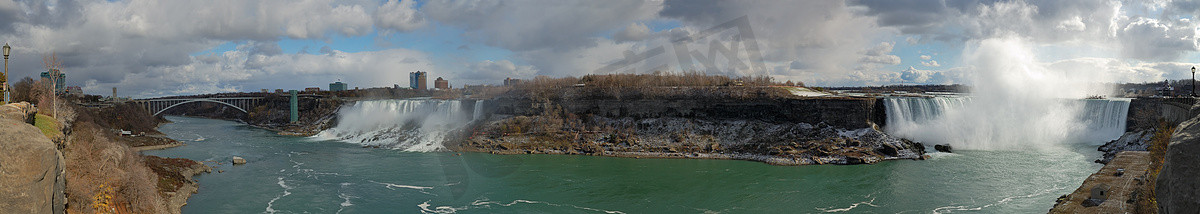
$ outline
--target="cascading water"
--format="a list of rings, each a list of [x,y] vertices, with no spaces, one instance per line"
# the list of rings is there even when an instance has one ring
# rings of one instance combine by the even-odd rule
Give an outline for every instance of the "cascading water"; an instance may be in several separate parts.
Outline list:
[[[1092,142],[1115,138],[1123,133],[1125,116],[1128,108],[1129,100],[1082,100],[1078,98],[1110,94],[1113,86],[1096,83],[1113,81],[1098,73],[1054,69],[1038,61],[1031,45],[1025,43],[1018,37],[987,39],[971,43],[963,52],[964,75],[970,79],[971,91],[968,97],[901,98],[890,98],[884,103],[888,105],[889,118],[886,131],[898,136],[926,143],[941,144],[950,144],[957,148],[989,150],[994,149],[1016,150],[1061,148],[1058,144],[1076,142]]]
[[[319,133],[315,138],[341,141],[358,144],[421,152],[444,150],[443,144],[454,133],[460,131],[470,123],[483,117],[482,101],[474,101],[474,107],[467,111],[463,107],[463,103],[472,101],[424,99],[405,99],[403,100],[383,100],[359,101],[350,106],[345,107],[338,111],[339,121],[337,126]]]
[[[950,144],[970,148],[979,144],[997,139],[1024,139],[1007,136],[995,136],[999,134],[1013,134],[1001,131],[1020,127],[1000,127],[1000,131],[983,129],[970,126],[995,127],[979,123],[981,121],[953,121],[949,119],[966,118],[963,114],[970,114],[968,108],[972,107],[972,98],[963,96],[938,96],[936,97],[890,97],[884,99],[887,117],[886,126],[887,132],[909,139],[936,144]],[[1130,100],[1126,99],[1095,99],[1067,100],[1060,100],[1063,107],[1070,109],[1080,109],[1066,121],[1059,121],[1076,125],[1057,130],[1042,130],[1045,131],[1062,131],[1066,140],[1088,142],[1102,142],[1118,138],[1124,133]]]
[[[941,116],[945,111],[958,110],[964,109],[969,97],[958,97],[938,96],[933,98],[911,97],[894,97],[885,99],[886,112],[888,117],[886,123],[890,127],[906,127],[923,124],[936,119]]]

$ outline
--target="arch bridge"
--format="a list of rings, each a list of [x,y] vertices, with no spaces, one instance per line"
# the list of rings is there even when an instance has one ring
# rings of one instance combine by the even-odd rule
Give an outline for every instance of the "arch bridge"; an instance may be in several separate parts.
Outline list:
[[[216,103],[231,107],[247,114],[249,109],[256,105],[265,98],[261,97],[221,97],[219,98],[175,98],[155,99],[137,100],[136,102],[143,106],[147,110],[156,116],[167,110],[184,104],[196,102],[207,102]]]

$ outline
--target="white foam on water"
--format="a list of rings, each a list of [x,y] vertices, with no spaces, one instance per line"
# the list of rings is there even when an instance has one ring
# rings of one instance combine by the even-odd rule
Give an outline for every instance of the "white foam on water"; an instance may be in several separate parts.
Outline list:
[[[341,192],[341,189],[339,189],[339,193],[338,197],[344,199],[344,201],[339,204],[340,207],[336,213],[340,213],[346,208],[354,205],[351,201],[352,198],[357,198],[359,197],[349,195]],[[352,185],[352,183],[342,183],[340,184],[343,189],[347,187],[348,186]]]
[[[825,208],[815,208],[818,210],[829,213],[830,212],[844,212],[849,211],[861,205],[865,205],[873,207],[878,207],[877,205],[871,204],[875,202],[875,197],[870,197],[874,194],[870,194],[865,197],[866,198],[871,198],[867,201],[857,202],[853,204],[848,207],[842,208],[835,208],[831,207]]]
[[[398,188],[402,188],[418,190],[424,190],[433,189],[433,187],[414,186],[410,185],[393,184],[391,183],[379,182],[371,180],[367,181],[383,185],[388,188],[391,189]]]
[[[490,201],[486,199],[480,199],[474,201],[468,205],[460,207],[442,206],[435,207],[434,209],[429,209],[430,205],[428,201],[422,203],[417,205],[421,210],[422,213],[437,213],[441,214],[448,213],[454,213],[458,211],[465,210],[483,208],[487,208],[493,206],[509,207],[522,204],[543,205],[559,207],[568,207],[576,209],[613,214],[624,214],[624,212],[618,211],[606,210],[584,207],[568,204],[559,204],[540,201],[518,199],[506,203],[502,202]]]
[[[951,206],[947,206],[935,208],[932,212],[936,214],[946,213],[950,213],[954,211],[979,211],[984,209],[990,207],[998,205],[1006,204],[1016,199],[1037,197],[1038,196],[1053,192],[1064,189],[1064,188],[1055,186],[1054,188],[1048,189],[1043,190],[1026,195],[1022,195],[1006,197],[996,202],[980,206],[974,207],[965,205]]]
[[[269,201],[265,210],[266,213],[275,213],[278,211],[274,209],[273,208],[273,203],[278,200],[291,194],[289,190],[293,188],[293,187],[287,185],[283,178],[284,177],[278,177],[277,185],[278,185],[284,189],[282,194],[274,198]]]

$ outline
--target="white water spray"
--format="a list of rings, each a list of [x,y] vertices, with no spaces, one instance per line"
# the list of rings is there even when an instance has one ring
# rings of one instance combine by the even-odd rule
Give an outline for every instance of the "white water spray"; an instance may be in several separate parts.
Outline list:
[[[335,140],[365,145],[384,147],[409,151],[425,152],[443,150],[445,141],[455,132],[460,131],[470,123],[483,116],[482,107],[483,101],[472,101],[421,99],[407,99],[403,100],[385,100],[359,101],[338,111],[339,121],[336,127],[323,131],[314,137],[318,139]],[[474,102],[474,108],[468,109],[463,109],[463,102]]]
[[[964,51],[964,64],[973,67],[973,88],[969,97],[904,98],[891,98],[887,100],[889,118],[887,124],[889,133],[917,141],[936,144],[949,144],[957,148],[976,149],[1039,149],[1065,142],[1095,141],[1116,138],[1123,132],[1129,100],[1083,100],[1079,99],[1092,95],[1107,95],[1111,88],[1092,82],[1104,80],[1096,77],[1101,75],[1092,73],[1086,74],[1050,70],[1037,62],[1028,45],[1016,39],[989,39],[979,42],[978,46]]]

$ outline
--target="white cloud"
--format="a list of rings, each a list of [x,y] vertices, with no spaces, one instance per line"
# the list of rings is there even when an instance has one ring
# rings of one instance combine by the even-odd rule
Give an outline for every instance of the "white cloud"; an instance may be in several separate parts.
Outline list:
[[[930,67],[940,67],[941,65],[935,60],[931,60],[927,62],[926,61],[922,61],[921,63],[923,66]]]
[[[516,65],[510,61],[506,60],[493,61],[489,60],[485,60],[467,66],[466,72],[455,75],[459,78],[469,80],[474,80],[478,82],[497,82],[500,80],[507,78],[528,79],[534,77],[537,72],[538,71],[531,66],[522,66]]]
[[[1165,22],[1155,19],[1139,17],[1117,32],[1121,42],[1122,54],[1131,58],[1147,60],[1171,60],[1178,59],[1183,53],[1198,50],[1197,40],[1199,36],[1196,25],[1186,20],[1182,20],[1171,22]]]
[[[387,0],[387,2],[378,8],[375,13],[375,25],[381,28],[394,30],[402,32],[407,32],[425,26],[426,22],[424,16],[421,12],[414,9],[414,0]]]
[[[618,32],[613,36],[616,41],[639,41],[644,39],[650,35],[650,29],[646,25],[639,23],[631,23],[630,25]]]
[[[434,1],[425,3],[421,9],[433,19],[445,23],[467,29],[466,36],[489,45],[520,51],[533,50],[546,48],[567,49],[595,46],[594,39],[599,33],[617,29],[635,21],[652,19],[663,6],[659,2],[651,1],[569,1],[547,0],[497,1],[481,0],[463,0],[459,1]]]

